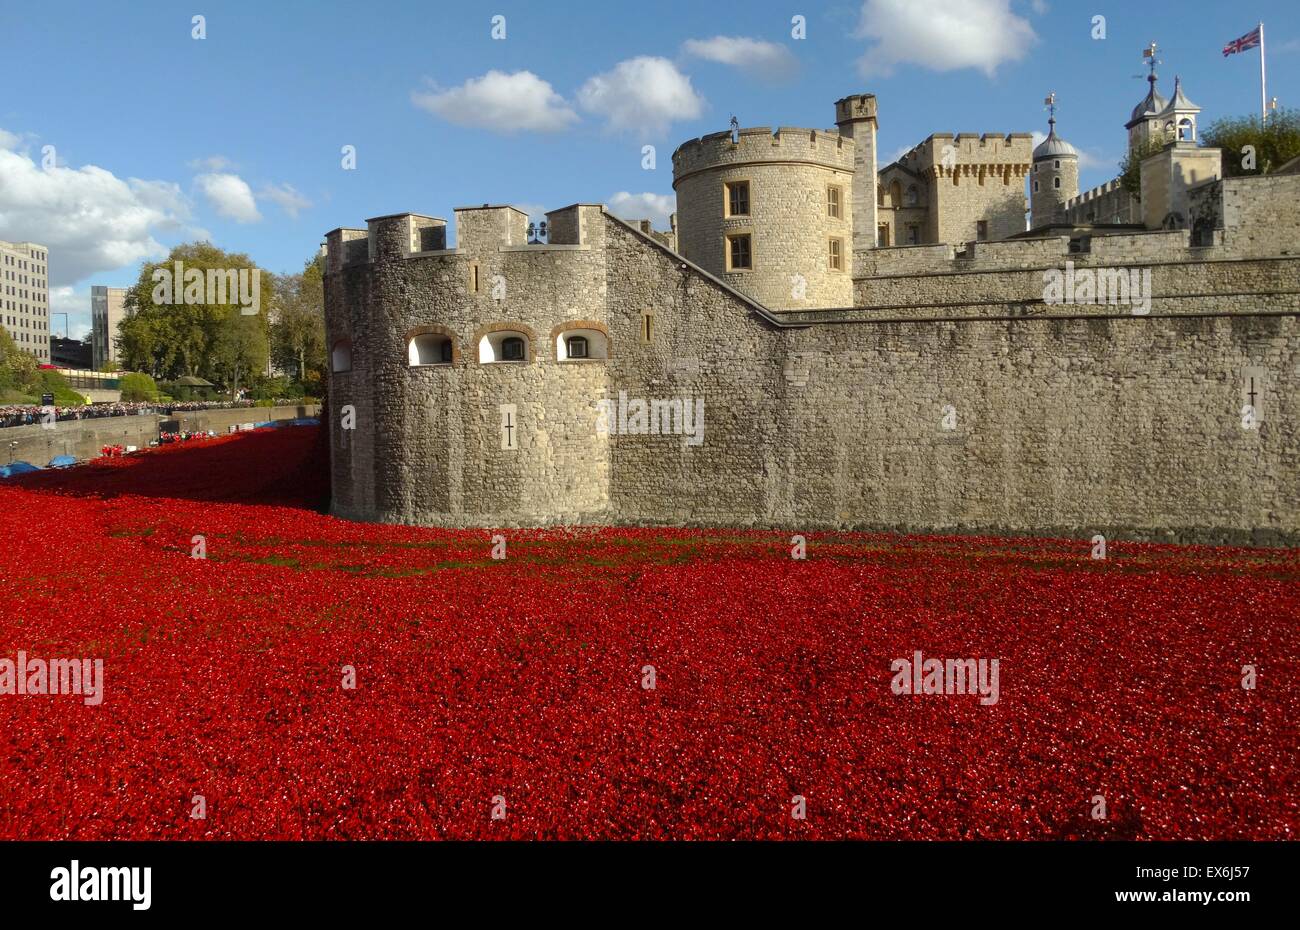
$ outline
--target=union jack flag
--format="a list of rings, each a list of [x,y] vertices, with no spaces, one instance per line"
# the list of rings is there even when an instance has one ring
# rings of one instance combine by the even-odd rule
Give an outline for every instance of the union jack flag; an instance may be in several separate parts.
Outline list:
[[[1224,57],[1237,53],[1240,53],[1253,48],[1259,47],[1260,43],[1260,29],[1258,26],[1249,33],[1229,43],[1223,47],[1223,53]]]

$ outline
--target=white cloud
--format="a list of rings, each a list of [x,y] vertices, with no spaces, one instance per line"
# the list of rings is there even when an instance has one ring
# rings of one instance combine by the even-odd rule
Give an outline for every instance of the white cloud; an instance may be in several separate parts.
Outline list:
[[[876,41],[858,61],[859,70],[864,77],[891,75],[898,65],[915,65],[941,72],[974,68],[991,77],[1001,64],[1022,59],[1037,37],[1030,23],[1010,10],[1010,0],[964,0],[960,3],[920,3],[915,0],[865,0],[855,36]]]
[[[10,149],[15,134],[0,131],[0,239],[37,242],[50,248],[50,287],[63,287],[94,274],[167,254],[156,233],[185,233],[190,216],[189,203],[176,183],[120,177],[91,164],[75,169],[63,165],[44,170],[27,154]]]
[[[666,230],[670,227],[669,217],[676,209],[675,196],[650,193],[639,193],[635,194],[625,191],[621,191],[612,195],[607,201],[607,205],[612,213],[625,220],[632,221],[650,218],[655,228]]]
[[[520,71],[509,74],[494,69],[480,77],[471,79],[458,87],[445,90],[412,91],[411,98],[414,105],[457,125],[481,128],[505,134],[521,131],[553,132],[563,130],[579,120],[578,115],[547,81],[528,71]]]
[[[254,196],[248,184],[237,175],[224,173],[196,175],[195,182],[198,188],[219,215],[239,223],[252,223],[262,220]]]
[[[693,88],[688,77],[680,72],[670,60],[659,57],[641,56],[619,62],[612,70],[590,78],[578,92],[578,103],[587,111],[605,118],[609,128],[653,135],[664,133],[672,122],[697,118],[703,111],[706,102]]]
[[[312,201],[303,195],[286,182],[279,185],[269,184],[260,189],[258,196],[277,204],[293,219],[297,219],[300,212],[313,206]]]
[[[781,80],[791,78],[798,69],[797,59],[785,45],[744,37],[717,36],[710,39],[690,39],[684,43],[683,48],[686,54],[706,60],[736,67],[749,74],[774,80]]]
[[[187,164],[192,170],[208,172],[219,172],[236,167],[231,160],[221,155],[213,155],[202,158],[192,160]]]

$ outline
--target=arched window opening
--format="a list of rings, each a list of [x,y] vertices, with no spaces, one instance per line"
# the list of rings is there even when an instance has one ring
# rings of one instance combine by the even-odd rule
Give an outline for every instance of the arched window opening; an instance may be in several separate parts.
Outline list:
[[[507,362],[514,363],[522,363],[530,360],[530,346],[528,333],[517,330],[497,330],[484,334],[479,341],[479,363],[486,364]]]
[[[454,357],[454,349],[452,340],[449,336],[433,333],[423,333],[415,336],[410,340],[408,351],[408,362],[411,367],[452,364]]]
[[[573,361],[604,360],[608,358],[608,336],[598,329],[572,327],[555,333],[555,359],[560,362]]]

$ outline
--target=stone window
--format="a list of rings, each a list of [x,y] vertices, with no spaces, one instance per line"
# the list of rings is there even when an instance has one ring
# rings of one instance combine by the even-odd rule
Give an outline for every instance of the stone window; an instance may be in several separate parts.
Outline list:
[[[890,246],[890,232],[889,223],[878,225],[877,243],[878,247],[886,248]]]
[[[831,218],[841,218],[841,188],[837,186],[829,186],[827,189],[827,215]]]
[[[479,340],[478,353],[480,364],[515,363],[524,363],[532,360],[531,343],[531,336],[522,330],[511,328],[507,325],[484,333]]]
[[[350,340],[342,339],[335,342],[331,350],[331,372],[349,372],[352,367],[352,348]]]
[[[411,338],[408,347],[408,364],[413,367],[440,365],[451,365],[454,359],[454,345],[452,339],[445,335],[434,333],[420,333]]]
[[[902,205],[902,193],[901,184],[896,180],[890,184],[889,192],[890,194],[890,206],[896,209]]]
[[[916,245],[920,244],[920,228],[918,224],[908,224],[907,229],[907,244],[912,245]]]
[[[752,254],[752,236],[746,233],[727,236],[727,271],[749,270],[753,269]]]
[[[1053,185],[1054,189],[1060,189],[1061,185],[1061,178],[1055,177],[1053,180]]]
[[[469,262],[468,271],[468,290],[470,294],[479,293],[481,289],[480,272],[480,267],[479,262]]]
[[[907,189],[905,197],[905,206],[910,207],[914,207],[918,204],[919,196],[916,184],[911,184]]]
[[[1038,194],[1039,190],[1039,182],[1036,180],[1034,180],[1033,185],[1033,192]]]
[[[977,241],[986,241],[988,238],[988,224],[986,220],[978,220],[976,225]]]
[[[575,321],[555,327],[552,333],[555,349],[555,357],[558,362],[581,361],[602,361],[609,357],[609,340],[606,328],[602,324],[592,321]]]
[[[748,181],[736,181],[724,184],[726,209],[726,216],[748,216],[750,212],[750,189]]]
[[[641,317],[641,341],[648,344],[653,342],[655,333],[654,320],[654,314],[650,312],[644,312]]]
[[[1054,161],[1054,169],[1059,170],[1061,167],[1061,161],[1058,159]]]
[[[828,266],[831,271],[839,271],[843,270],[843,244],[841,239],[837,238],[831,238],[828,243]]]

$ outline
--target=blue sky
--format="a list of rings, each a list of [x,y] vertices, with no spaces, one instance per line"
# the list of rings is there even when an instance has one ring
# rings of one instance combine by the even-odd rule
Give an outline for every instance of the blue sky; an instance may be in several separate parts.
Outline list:
[[[0,239],[38,241],[49,246],[53,310],[69,312],[73,335],[88,329],[90,284],[131,284],[142,262],[178,242],[205,237],[274,271],[297,271],[333,226],[363,226],[366,218],[406,210],[451,218],[454,206],[509,201],[535,212],[579,201],[608,202],[623,213],[661,217],[671,204],[671,151],[683,140],[725,128],[733,112],[743,125],[831,127],[835,98],[866,91],[879,96],[881,163],[934,132],[1044,131],[1043,96],[1058,93],[1060,132],[1084,152],[1083,189],[1112,178],[1125,143],[1124,120],[1145,91],[1141,50],[1153,39],[1161,45],[1161,89],[1167,96],[1178,73],[1206,123],[1221,115],[1254,113],[1259,107],[1258,51],[1223,59],[1220,48],[1262,20],[1266,25],[1270,96],[1300,106],[1300,13],[1295,0],[1244,0],[1234,4],[1052,0],[867,0],[863,2],[489,2],[254,2],[4,3],[6,93],[0,96]],[[642,168],[642,145],[656,145],[656,169]],[[356,170],[341,167],[344,145],[356,146]],[[794,15],[806,18],[806,38],[791,38]],[[195,13],[205,16],[206,39],[192,38]],[[1094,15],[1105,16],[1105,40],[1092,39]],[[491,37],[495,15],[505,16],[505,39]]]

